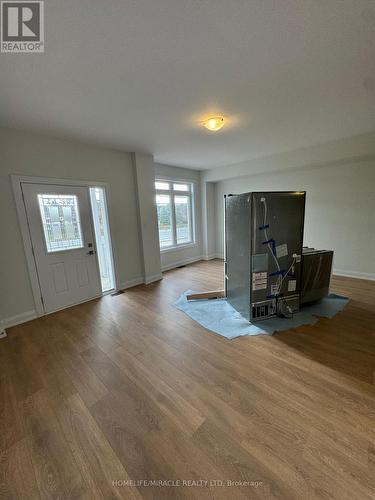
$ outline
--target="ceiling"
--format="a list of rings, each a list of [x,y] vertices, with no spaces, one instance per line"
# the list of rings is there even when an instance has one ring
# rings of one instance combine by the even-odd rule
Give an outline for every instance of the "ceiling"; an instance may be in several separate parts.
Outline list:
[[[371,0],[105,0],[46,0],[45,5],[45,54],[0,54],[0,125],[94,143],[123,150],[152,153],[157,162],[200,169],[212,168],[375,130],[375,2]],[[220,132],[212,133],[201,127],[200,122],[210,114],[224,113],[228,123]]]

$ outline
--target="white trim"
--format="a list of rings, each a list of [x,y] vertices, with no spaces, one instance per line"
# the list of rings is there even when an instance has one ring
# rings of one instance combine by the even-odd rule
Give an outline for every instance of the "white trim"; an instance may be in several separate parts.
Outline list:
[[[205,255],[201,258],[206,261],[211,260],[218,258],[218,254],[214,253],[214,254]]]
[[[159,176],[155,175],[155,183],[160,182],[168,183],[170,189],[157,189],[155,186],[155,195],[166,195],[170,197],[171,213],[172,237],[173,245],[168,247],[162,248],[160,246],[160,253],[177,250],[178,249],[196,245],[198,244],[197,240],[196,227],[195,206],[197,201],[196,196],[196,182],[193,180],[187,180],[179,179],[168,176]],[[191,241],[185,244],[177,244],[177,237],[176,215],[175,200],[175,196],[180,196],[186,196],[188,199],[188,207],[190,223],[190,231]],[[188,191],[178,191],[173,188],[173,184],[186,184],[190,187]]]
[[[3,338],[2,334],[4,330],[5,336],[6,336],[5,329],[36,319],[41,316],[37,312],[36,310],[31,310],[20,314],[0,320],[0,339]],[[162,279],[162,274],[149,277],[150,281],[146,282],[143,277],[138,277],[119,284],[116,290],[118,291],[133,287],[142,284],[146,284]],[[108,295],[116,291],[112,290],[87,301],[85,301],[67,307],[73,307],[76,305],[100,298],[105,295]],[[59,311],[54,311],[47,314],[52,314]]]
[[[4,338],[3,332],[6,335],[5,329],[36,319],[39,316],[36,310],[31,310],[20,314],[0,320],[0,339]],[[162,272],[177,268],[182,265],[186,265],[203,260],[211,260],[217,258],[221,259],[223,258],[222,254],[212,254],[208,256],[200,256],[182,260],[166,266],[162,267]],[[147,281],[141,277],[137,277],[119,284],[116,290],[119,291],[123,290],[142,284],[149,284],[155,281],[162,279],[162,274],[148,277]],[[334,275],[367,280],[375,280],[375,273],[367,273],[335,269],[332,274]]]
[[[109,212],[109,207],[107,191],[109,186],[89,186],[90,209],[92,221],[93,231],[96,244],[97,242],[97,237],[94,219],[93,201],[92,192],[91,190],[97,188],[102,189],[103,195],[104,207],[106,223],[108,231],[108,235],[109,241],[108,240],[109,251],[110,255],[109,256],[111,265],[112,283],[113,288],[109,290],[102,292],[102,295],[104,295],[108,292],[112,291],[117,288],[117,276],[115,264],[114,260],[113,245],[111,230]],[[99,255],[96,251],[96,257],[98,266],[99,278],[100,276]],[[103,285],[100,278],[100,280],[101,286]]]
[[[332,274],[334,275],[352,278],[356,278],[358,279],[375,281],[375,273],[369,273],[354,271],[339,269],[333,269],[333,273]]]
[[[10,174],[12,181],[14,180],[20,183],[43,184],[60,185],[69,186],[100,187],[107,187],[108,183],[101,181],[76,180],[72,179],[66,179],[49,177],[27,176],[18,175]]]
[[[35,261],[33,255],[31,239],[29,231],[26,210],[23,202],[22,183],[24,180],[31,179],[28,177],[24,177],[11,175],[11,179],[16,207],[25,253],[30,279],[37,317],[45,315],[43,304],[41,298],[41,294]]]
[[[9,328],[17,325],[23,323],[36,319],[38,315],[36,310],[31,310],[20,314],[6,318],[2,320],[2,325],[1,325],[5,330],[5,328]]]
[[[161,175],[155,174],[155,182],[162,181],[168,181],[176,183],[182,183],[199,184],[199,180],[198,179],[190,178],[184,178],[171,176],[165,175]],[[182,190],[181,193],[183,193]]]
[[[177,268],[178,267],[184,265],[190,264],[198,261],[202,261],[203,260],[202,256],[198,256],[190,258],[180,260],[168,265],[162,266],[162,272]]]
[[[374,281],[375,279],[375,273],[369,273],[347,270],[334,268],[332,272],[333,275],[341,276],[345,277],[354,278],[365,280],[369,280]],[[204,260],[219,259],[223,260],[224,258],[224,254],[220,253],[216,254],[212,254],[208,256],[204,256],[203,258]]]
[[[117,286],[117,291],[125,290],[126,289],[143,284],[149,284],[153,282],[161,280],[163,277],[161,273],[159,273],[155,275],[148,276],[144,278],[140,276],[124,282],[119,284],[118,288]]]
[[[161,254],[177,251],[182,250],[189,248],[193,248],[198,246],[198,243],[196,242],[191,242],[193,243],[182,244],[174,246],[161,248],[160,251]]]
[[[224,260],[224,253],[218,253],[214,254],[215,256],[213,258]]]
[[[144,281],[144,282],[146,285],[160,280],[163,279],[162,273],[160,273],[153,275],[149,276],[145,276]]]
[[[210,254],[212,255],[204,256],[197,256],[180,260],[168,265],[162,266],[162,272],[177,268],[178,267],[200,261],[206,261],[216,259],[218,258],[221,259],[224,257],[217,255],[219,254]]]
[[[144,280],[142,276],[135,278],[131,279],[119,284],[117,288],[117,291],[121,291],[141,284],[144,284]]]
[[[105,191],[105,197],[107,205],[107,212],[112,254],[114,251],[111,228],[111,221],[112,215],[108,183],[99,181],[90,181],[42,177],[10,175],[20,228],[23,241],[32,290],[35,306],[36,317],[45,316],[45,312],[41,298],[41,293],[35,260],[33,254],[31,239],[28,224],[26,210],[23,200],[22,183],[54,185],[92,187],[102,187]],[[117,289],[118,276],[116,263],[116,259],[113,258],[115,287]]]

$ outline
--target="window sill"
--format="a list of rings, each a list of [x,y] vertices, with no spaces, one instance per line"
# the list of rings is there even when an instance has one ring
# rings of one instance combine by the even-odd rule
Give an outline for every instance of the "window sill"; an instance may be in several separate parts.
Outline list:
[[[181,250],[185,250],[185,249],[197,247],[197,243],[195,242],[191,243],[190,243],[182,245],[177,245],[177,246],[161,248],[160,251],[160,253],[166,253],[173,252]]]

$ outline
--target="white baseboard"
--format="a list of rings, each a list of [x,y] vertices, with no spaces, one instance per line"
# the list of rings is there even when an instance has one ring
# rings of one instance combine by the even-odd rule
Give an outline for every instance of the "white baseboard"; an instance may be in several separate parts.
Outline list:
[[[120,285],[117,286],[117,290],[122,290],[145,283],[143,277],[137,277],[132,279],[118,284]]]
[[[204,258],[201,256],[197,256],[191,258],[179,260],[167,265],[162,266],[162,270],[163,272],[166,271],[173,269],[174,269],[180,266],[190,264],[199,261],[200,261]]]
[[[36,310],[31,310],[20,314],[6,318],[5,317],[2,321],[2,328],[6,329],[16,325],[30,321],[37,318],[38,316]]]
[[[213,253],[214,254],[204,255],[202,258],[202,260],[209,261],[207,260],[212,260],[216,258],[217,258],[217,254]]]
[[[211,255],[197,256],[195,257],[174,262],[174,263],[163,266],[162,269],[163,272],[169,270],[174,269],[183,265],[187,265],[198,261],[207,261],[215,259],[223,259],[223,256],[218,254],[209,254]]]
[[[6,336],[5,329],[30,321],[38,317],[36,310],[32,310],[0,320],[0,339]],[[146,277],[145,279],[142,277],[137,277],[119,284],[117,288],[118,290],[122,290],[142,284],[149,284],[162,279],[162,273]],[[223,259],[223,254],[212,254],[208,256],[199,256],[175,262],[166,266],[162,266],[162,271],[166,271],[184,265],[203,260],[211,260],[216,258]],[[338,269],[333,269],[333,275],[375,281],[375,273],[368,273]]]
[[[140,277],[134,278],[132,279],[119,284],[117,288],[117,290],[122,290],[136,286],[142,284],[149,284],[151,283],[162,279],[162,275],[163,274],[159,273],[158,274],[145,277],[146,278]]]
[[[346,270],[338,269],[333,269],[333,275],[348,277],[366,280],[370,280],[374,281],[375,279],[375,273],[367,273],[355,271]]]
[[[7,336],[6,335],[5,329],[27,322],[36,319],[38,316],[36,310],[31,310],[23,313],[0,320],[0,339]],[[135,286],[146,283],[146,284],[162,279],[162,273],[154,276],[148,277],[148,282],[142,277],[138,277],[119,284],[116,290],[123,290]]]
[[[145,277],[146,278],[140,277],[134,278],[118,284],[117,290],[123,290],[142,284],[149,284],[151,283],[162,279],[162,275],[163,274],[159,273],[158,274]]]
[[[145,277],[144,282],[146,285],[154,282],[159,281],[163,278],[162,273],[159,273],[155,275],[147,276]]]

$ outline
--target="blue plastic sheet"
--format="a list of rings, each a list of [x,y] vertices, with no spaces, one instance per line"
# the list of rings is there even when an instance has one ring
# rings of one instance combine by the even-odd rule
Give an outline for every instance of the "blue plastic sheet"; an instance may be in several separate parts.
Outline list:
[[[270,335],[277,331],[282,331],[305,325],[314,325],[318,320],[317,316],[331,318],[344,308],[350,299],[333,294],[331,294],[317,303],[303,307],[301,311],[293,316],[293,318],[281,318],[277,317],[261,321],[254,324],[249,322],[244,318],[224,299],[198,300],[187,301],[186,296],[194,291],[188,290],[181,295],[174,305],[204,327],[209,330],[223,336],[228,339],[233,339],[240,336],[266,334]]]

